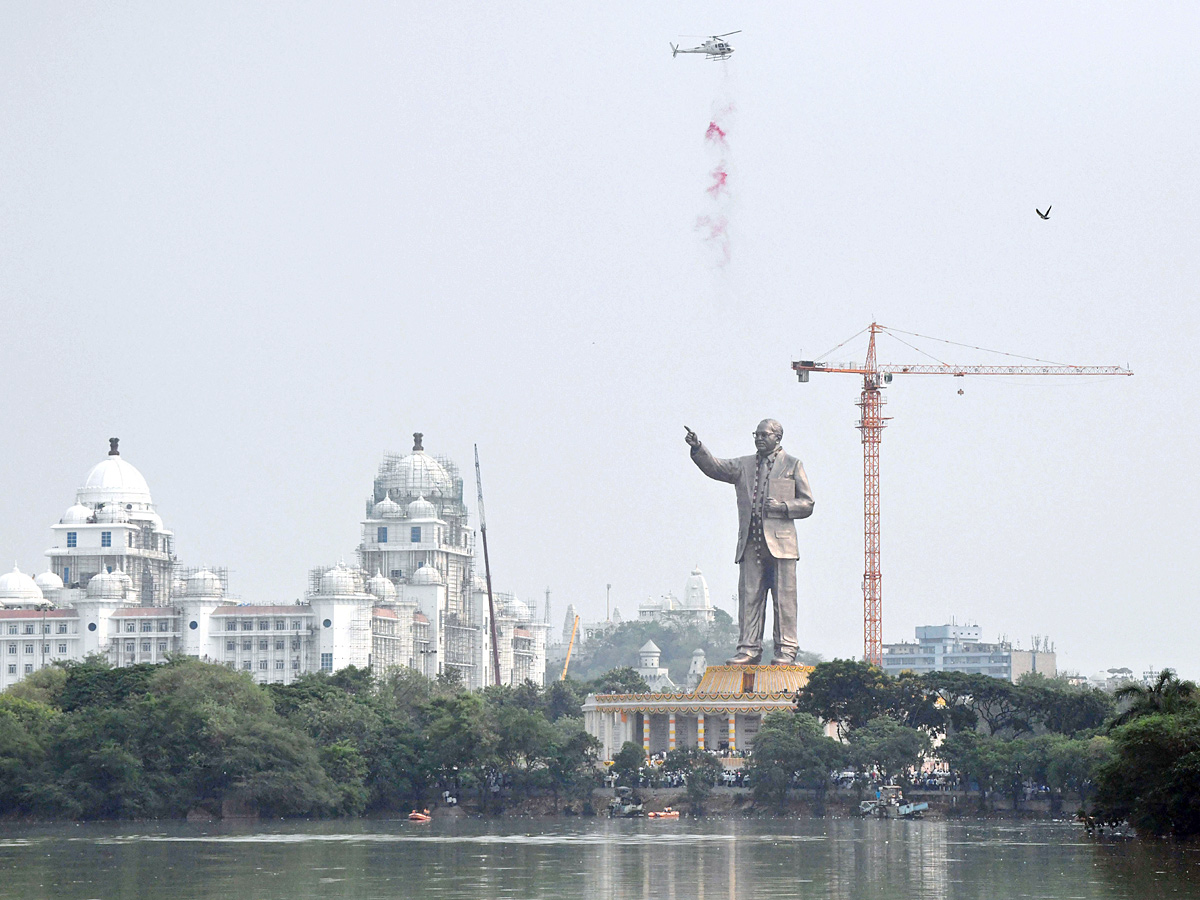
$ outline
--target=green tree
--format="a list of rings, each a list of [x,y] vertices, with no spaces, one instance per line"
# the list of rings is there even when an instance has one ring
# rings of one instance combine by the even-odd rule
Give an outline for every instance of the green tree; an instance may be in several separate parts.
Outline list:
[[[557,680],[551,682],[544,692],[543,699],[543,708],[546,716],[550,721],[554,722],[561,718],[577,719],[583,717],[582,704],[586,696],[585,686],[578,682],[570,680]]]
[[[1060,734],[1048,733],[1027,740],[1029,773],[1034,782],[1045,785],[1049,789],[1050,810],[1053,815],[1061,814],[1064,799],[1071,793],[1076,793],[1085,804],[1092,790],[1097,768],[1111,753],[1111,740],[1103,735],[1077,739]]]
[[[1197,702],[1197,685],[1193,682],[1180,680],[1171,668],[1161,670],[1153,686],[1147,686],[1137,683],[1129,683],[1118,688],[1114,693],[1115,700],[1125,707],[1116,720],[1116,724],[1123,724],[1139,717],[1161,713],[1175,714],[1194,708]]]
[[[495,750],[500,773],[511,781],[518,791],[527,793],[531,785],[531,774],[536,770],[543,767],[553,747],[555,733],[552,725],[541,713],[514,704],[495,707],[490,710],[489,724],[496,737]]]
[[[21,681],[9,688],[6,693],[13,697],[37,702],[54,707],[60,707],[61,694],[67,680],[67,671],[64,664],[56,663],[39,670],[27,676]]]
[[[151,680],[158,666],[145,664],[116,668],[111,667],[104,658],[93,656],[81,662],[71,662],[64,665],[68,676],[59,694],[57,704],[65,712],[83,708],[114,707],[119,706],[135,695],[143,695],[148,692]]]
[[[830,772],[842,766],[846,751],[842,744],[825,736],[818,720],[812,714],[777,711],[766,715],[755,738],[754,751],[749,767],[756,800],[781,809],[785,805],[788,790],[792,785],[816,790],[818,811],[822,810]]]
[[[951,709],[950,722],[954,730],[964,730],[981,720],[991,735],[1003,732],[1015,735],[1031,731],[1035,718],[1026,695],[1010,682],[980,674],[946,671],[928,673],[924,678],[931,689],[937,692]]]
[[[698,816],[704,814],[704,806],[724,768],[713,754],[693,747],[678,749],[669,752],[664,760],[663,773],[682,776],[685,783],[691,813]]]
[[[966,786],[975,781],[981,790],[980,802],[982,806],[989,793],[1009,794],[1016,810],[1024,794],[1024,783],[1036,765],[1035,754],[1027,739],[1011,739],[969,731],[949,735],[938,749],[939,754],[960,777]]]
[[[849,739],[852,760],[863,773],[875,767],[888,783],[895,779],[907,780],[907,771],[919,767],[930,746],[930,739],[925,733],[905,726],[888,716],[879,716],[851,732]]]
[[[854,728],[861,726],[886,711],[891,697],[891,681],[880,667],[855,660],[836,659],[830,662],[818,664],[810,674],[807,683],[797,693],[794,704],[796,711],[836,724],[839,736],[843,738]]]
[[[1140,834],[1188,839],[1200,835],[1200,710],[1193,705],[1185,705],[1177,712],[1157,712],[1138,715],[1111,730],[1113,755],[1098,767],[1095,812],[1098,820],[1112,822],[1129,821]]]
[[[1106,692],[1092,687],[1077,688],[1057,679],[1033,679],[1027,676],[1018,683],[1018,694],[1028,710],[1028,718],[1051,732],[1069,735],[1100,728],[1111,715],[1114,708],[1113,697]]]
[[[901,724],[914,729],[921,729],[929,734],[939,734],[945,732],[948,718],[944,706],[939,704],[939,694],[931,688],[923,677],[907,671],[901,673],[891,681],[886,692],[886,706],[889,714]]]
[[[617,777],[617,782],[622,785],[637,788],[639,780],[639,772],[646,762],[646,758],[641,746],[630,741],[626,741],[613,759],[612,773]]]
[[[435,697],[426,704],[423,711],[429,769],[437,773],[439,781],[445,789],[452,789],[455,796],[460,796],[464,781],[478,790],[481,806],[487,809],[493,787],[498,788],[494,772],[497,737],[490,728],[481,696],[464,692],[450,696]]]
[[[649,693],[649,686],[632,666],[622,666],[608,671],[594,680],[586,684],[586,693],[607,694],[622,694]]]
[[[46,782],[46,753],[56,721],[61,715],[58,710],[44,703],[15,696],[10,692],[0,693],[0,808],[27,814],[34,811],[40,804],[36,796],[37,786]]]
[[[580,789],[590,794],[590,790],[599,781],[596,764],[600,746],[599,741],[586,732],[583,717],[575,718],[560,717],[551,724],[551,741],[544,754],[544,772],[547,785],[553,793],[556,807],[561,793],[570,793]]]
[[[337,788],[324,770],[316,744],[308,735],[290,726],[276,711],[270,694],[245,674],[184,658],[154,669],[149,692],[136,715],[147,723],[146,738],[140,744],[140,758],[157,783],[171,787],[161,796],[161,802],[181,814],[196,805],[231,805],[274,816],[327,814],[341,811]],[[180,760],[187,760],[186,775],[176,777]]]

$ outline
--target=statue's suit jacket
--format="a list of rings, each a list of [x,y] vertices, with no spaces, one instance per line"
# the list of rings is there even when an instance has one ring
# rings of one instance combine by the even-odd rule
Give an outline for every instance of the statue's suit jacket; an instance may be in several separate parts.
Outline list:
[[[775,559],[799,559],[798,546],[793,519],[810,517],[813,510],[813,500],[802,462],[780,450],[776,457],[769,475],[768,496],[783,501],[787,507],[786,517],[763,517],[764,537],[768,551]],[[757,454],[731,459],[715,458],[702,443],[691,450],[692,459],[702,472],[711,478],[735,485],[739,518],[739,535],[735,562],[741,562],[749,541],[753,494],[757,472]]]

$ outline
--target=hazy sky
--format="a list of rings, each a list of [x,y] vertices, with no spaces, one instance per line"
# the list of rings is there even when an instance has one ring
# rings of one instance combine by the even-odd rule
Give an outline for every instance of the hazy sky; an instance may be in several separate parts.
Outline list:
[[[755,4],[597,4],[5,3],[0,9],[0,288],[5,445],[0,492],[0,553],[41,572],[50,531],[112,435],[145,476],[185,564],[229,565],[234,592],[257,603],[300,597],[309,566],[354,558],[364,503],[383,452],[409,450],[412,431],[461,464],[474,511],[471,446],[481,447],[495,581],[538,603],[549,585],[558,627],[567,601],[602,616],[606,582],[627,617],[643,598],[681,589],[696,563],[725,608],[736,587],[734,492],[693,468],[683,438],[686,423],[720,456],[753,453],[750,431],[766,415],[785,424],[785,447],[804,461],[817,503],[800,525],[801,646],[832,657],[862,654],[862,469],[854,376],[820,375],[800,386],[789,363],[827,350],[870,323],[1076,364],[1129,364],[1135,378],[897,378],[886,394],[891,420],[882,447],[884,641],[911,638],[916,625],[976,621],[987,637],[1049,635],[1066,670],[1172,665],[1195,678],[1200,641],[1194,354],[1200,269],[1200,73],[1197,4]],[[729,99],[731,262],[722,268],[694,225],[707,212],[712,156],[702,140],[714,105]],[[728,65],[669,53],[679,35],[740,29]],[[997,359],[925,342],[918,346],[956,363]],[[881,361],[922,362],[910,347],[886,341]],[[862,359],[862,339],[831,358]]]

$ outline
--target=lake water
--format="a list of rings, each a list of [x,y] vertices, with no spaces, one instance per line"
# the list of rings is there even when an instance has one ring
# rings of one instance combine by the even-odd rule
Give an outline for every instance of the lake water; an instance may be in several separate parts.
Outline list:
[[[426,898],[430,900],[486,900],[490,898],[656,898],[690,900],[793,898],[885,898],[891,900],[954,898],[1200,898],[1200,849],[1087,839],[1075,826],[1055,823],[822,820],[521,820],[494,822],[462,819],[422,825],[380,820],[199,825],[147,823],[0,828],[0,897],[129,900],[365,898]]]

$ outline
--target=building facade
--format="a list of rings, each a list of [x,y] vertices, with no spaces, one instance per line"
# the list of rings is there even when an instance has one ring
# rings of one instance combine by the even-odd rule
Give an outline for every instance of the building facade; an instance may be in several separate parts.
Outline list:
[[[981,628],[977,625],[952,624],[938,626],[920,626],[915,629],[916,641],[883,645],[882,667],[887,674],[895,676],[905,671],[921,674],[940,671],[954,671],[986,675],[1014,682],[1025,674],[1033,672],[1052,677],[1057,675],[1056,653],[1039,642],[1037,650],[1017,650],[1007,641],[988,643],[981,641]]]
[[[695,690],[620,695],[592,694],[583,703],[586,730],[600,742],[600,759],[611,760],[627,741],[640,745],[647,756],[691,747],[735,755],[752,749],[763,717],[773,711],[790,711],[796,691],[807,683],[812,666],[708,666]]]
[[[380,499],[369,505],[359,552],[363,566],[332,565],[314,570],[303,602],[248,604],[230,597],[224,570],[181,569],[174,554],[174,535],[163,526],[142,473],[120,456],[113,438],[108,456],[90,470],[72,505],[52,529],[48,570],[34,578],[16,569],[0,578],[0,690],[49,664],[100,655],[116,666],[163,662],[173,655],[187,655],[247,672],[260,682],[287,683],[309,672],[332,672],[350,665],[381,671],[403,665],[433,677],[453,669],[468,688],[494,683],[486,584],[474,574],[474,543],[456,469],[423,453],[418,435],[413,455],[386,457],[374,486]],[[512,594],[494,594],[502,683],[544,682],[547,624],[536,620],[532,610]]]

